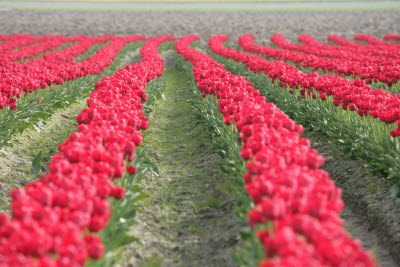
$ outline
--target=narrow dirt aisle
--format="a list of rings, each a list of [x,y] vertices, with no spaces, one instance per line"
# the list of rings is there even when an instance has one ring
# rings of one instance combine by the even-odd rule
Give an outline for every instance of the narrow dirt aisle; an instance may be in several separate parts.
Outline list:
[[[230,178],[220,172],[217,166],[220,157],[213,152],[207,139],[207,131],[197,120],[190,103],[191,89],[187,87],[188,78],[185,73],[169,67],[165,72],[166,86],[163,99],[156,101],[149,119],[150,127],[145,131],[144,144],[148,156],[159,169],[159,177],[148,175],[142,179],[139,183],[148,197],[137,205],[142,208],[135,219],[137,223],[132,229],[132,234],[139,240],[126,248],[123,254],[121,266],[235,266],[231,254],[236,242],[236,238],[241,228],[241,224],[235,219],[229,205],[233,200],[223,191]]]

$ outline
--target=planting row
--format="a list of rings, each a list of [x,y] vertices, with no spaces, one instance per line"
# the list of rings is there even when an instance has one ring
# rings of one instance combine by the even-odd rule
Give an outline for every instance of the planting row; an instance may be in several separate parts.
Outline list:
[[[271,37],[272,42],[279,47],[284,49],[293,50],[324,57],[344,59],[355,61],[370,62],[379,63],[379,61],[390,60],[398,60],[399,56],[398,54],[400,47],[396,46],[387,47],[385,46],[383,50],[381,46],[372,46],[355,43],[347,40],[347,39],[334,35],[329,35],[328,40],[338,45],[325,44],[318,41],[308,35],[300,35],[297,41],[305,43],[304,45],[298,44],[292,44],[284,40],[280,34],[276,34]]]
[[[226,36],[220,35],[210,38],[210,49],[217,54],[245,63],[248,68],[255,72],[259,72],[267,74],[272,80],[279,79],[279,85],[282,87],[289,87],[295,90],[301,88],[300,93],[303,98],[309,96],[315,99],[318,95],[321,100],[326,100],[328,96],[332,96],[334,101],[331,103],[335,106],[340,106],[345,110],[357,111],[359,116],[371,116],[379,119],[387,124],[395,122],[400,119],[400,96],[395,94],[388,93],[379,89],[373,90],[361,80],[350,81],[334,75],[320,75],[316,73],[304,73],[296,69],[294,66],[286,64],[280,61],[271,62],[254,55],[249,54],[228,48],[222,44],[230,39]],[[391,131],[391,135],[395,137],[400,135],[400,128]]]
[[[200,38],[192,35],[181,38],[175,45],[177,52],[193,64],[193,74],[204,97],[209,94],[218,97],[220,110],[227,125],[234,124],[241,135],[242,150],[240,154],[247,163],[248,172],[244,176],[247,191],[255,203],[255,208],[249,212],[249,225],[264,225],[264,229],[257,232],[264,247],[267,257],[260,266],[323,266],[327,265],[338,266],[374,266],[374,262],[370,255],[362,250],[358,242],[351,240],[350,236],[343,230],[343,224],[338,215],[344,205],[340,198],[341,192],[329,178],[329,174],[318,169],[325,160],[314,150],[310,149],[310,142],[306,139],[300,138],[303,128],[295,123],[274,105],[270,103],[242,76],[233,75],[210,57],[190,47],[191,42]]]
[[[72,43],[77,42],[82,40],[82,36],[73,37],[55,36],[44,36],[39,39],[37,44],[29,46],[21,47],[17,50],[11,50],[5,51],[0,54],[1,66],[4,66],[12,62],[30,58],[38,55],[61,46],[62,45],[70,42]]]
[[[0,54],[5,53],[7,53],[20,48],[33,45],[37,43],[40,43],[43,39],[44,38],[46,39],[47,37],[35,37],[30,35],[24,34],[16,34],[14,35],[0,35],[0,41],[4,41],[0,45]]]
[[[346,106],[344,101],[349,101],[349,97],[355,97],[361,99],[371,99],[367,102],[376,106],[380,103],[380,108],[398,110],[394,103],[387,105],[389,101],[385,96],[395,99],[399,99],[397,95],[387,93],[381,90],[371,90],[364,86],[356,85],[363,81],[357,80],[351,82],[333,75],[304,74],[292,66],[281,62],[270,62],[253,55],[234,50],[223,46],[223,41],[228,40],[226,36],[215,36],[210,39],[210,48],[216,53],[223,56],[218,59],[226,62],[228,68],[236,73],[246,75],[268,99],[272,99],[275,103],[279,103],[279,107],[284,109],[287,114],[310,129],[321,132],[338,145],[347,154],[352,157],[359,157],[366,160],[371,170],[382,173],[391,181],[395,183],[391,191],[391,196],[399,196],[400,182],[400,170],[399,159],[400,147],[397,138],[393,138],[390,134],[397,136],[398,129],[392,130],[390,125],[383,124],[375,119],[376,113],[367,112],[367,116],[359,116],[353,113],[362,101],[357,101]],[[341,93],[346,97],[342,100],[342,108],[334,107],[340,104]],[[358,110],[358,115],[363,115],[363,110]],[[246,64],[234,63],[235,60]],[[232,61],[225,61],[231,57]]]
[[[26,189],[16,189],[12,191],[12,216],[5,214],[0,215],[0,265],[7,266],[78,266],[83,264],[88,257],[99,258],[103,253],[104,249],[100,239],[95,233],[104,228],[111,214],[107,198],[111,196],[118,199],[124,197],[125,189],[114,185],[111,181],[123,176],[125,172],[132,174],[136,171],[133,166],[126,167],[126,159],[131,162],[134,158],[135,148],[141,144],[142,134],[139,130],[148,128],[147,118],[142,115],[143,103],[147,98],[144,88],[149,81],[162,75],[164,67],[162,59],[156,51],[160,43],[174,39],[168,35],[150,39],[141,50],[142,62],[130,65],[118,71],[113,76],[104,78],[95,85],[95,90],[87,101],[88,107],[76,118],[79,123],[78,132],[70,135],[69,139],[59,146],[60,152],[53,157],[49,167],[49,173],[37,181],[26,185]]]
[[[384,39],[387,40],[399,41],[400,43],[400,35],[399,35],[388,34],[384,36]]]
[[[126,43],[123,49],[120,50],[114,60],[101,74],[95,75],[89,75],[65,82],[61,85],[52,84],[44,89],[36,90],[27,95],[23,95],[18,100],[18,109],[17,111],[6,108],[0,110],[0,153],[4,155],[4,153],[1,149],[4,146],[11,146],[14,144],[13,137],[16,133],[22,133],[26,128],[33,127],[33,128],[42,127],[53,114],[55,110],[65,108],[82,99],[86,99],[93,90],[93,85],[103,77],[113,75],[119,67],[121,62],[127,53],[130,53],[142,46],[143,41]],[[95,44],[85,53],[73,59],[75,61],[89,57],[95,54],[101,48],[107,44]]]
[[[317,70],[321,70],[324,72],[330,71],[340,75],[358,77],[366,81],[368,84],[379,81],[386,83],[390,87],[400,79],[400,60],[383,59],[377,56],[377,60],[373,60],[371,56],[363,56],[365,60],[361,60],[362,56],[355,54],[354,55],[357,59],[356,61],[344,58],[332,58],[312,55],[285,49],[277,49],[270,47],[253,44],[254,36],[248,34],[240,37],[239,40],[239,45],[246,51],[257,53],[270,58],[286,61],[291,61],[303,67],[310,67],[313,71]],[[287,43],[283,35],[276,34],[270,38],[274,40],[274,43],[280,47],[286,47]],[[318,46],[311,46],[315,49],[326,50]]]
[[[77,44],[66,48],[60,51],[56,51],[46,54],[42,57],[28,62],[18,63],[8,62],[6,65],[0,66],[1,79],[0,84],[0,108],[3,109],[9,105],[11,109],[17,109],[16,99],[21,97],[24,92],[26,94],[40,88],[44,88],[52,84],[62,84],[66,81],[72,80],[91,74],[99,74],[108,66],[112,63],[117,54],[127,43],[145,39],[144,36],[133,35],[126,37],[113,37],[109,36],[97,37],[85,37]],[[81,62],[73,62],[72,60],[77,56],[86,52],[96,43],[103,43],[112,40],[112,43],[98,50],[95,54]]]

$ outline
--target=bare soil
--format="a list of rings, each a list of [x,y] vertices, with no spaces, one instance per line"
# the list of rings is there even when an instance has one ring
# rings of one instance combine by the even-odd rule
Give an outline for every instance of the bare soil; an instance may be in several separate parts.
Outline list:
[[[235,12],[165,11],[74,11],[16,10],[0,10],[1,34],[9,34],[24,33],[36,35],[54,34],[71,35],[99,35],[110,34],[115,35],[144,34],[148,36],[170,34],[177,37],[189,34],[199,34],[205,43],[211,35],[224,34],[235,40],[241,35],[247,33],[253,34],[264,43],[269,43],[269,37],[275,33],[282,33],[291,41],[296,41],[299,34],[308,34],[322,41],[326,40],[329,34],[336,34],[350,39],[356,34],[370,34],[379,38],[388,33],[400,33],[400,11],[296,11],[286,12],[282,11],[272,12]]]

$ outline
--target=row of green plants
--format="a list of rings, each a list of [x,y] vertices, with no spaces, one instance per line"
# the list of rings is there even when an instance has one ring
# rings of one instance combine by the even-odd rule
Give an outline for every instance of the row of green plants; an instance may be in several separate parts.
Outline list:
[[[397,138],[391,137],[390,132],[392,129],[392,125],[387,125],[369,116],[365,117],[361,117],[353,112],[336,107],[330,103],[334,100],[328,95],[326,102],[318,98],[314,99],[310,96],[303,98],[299,93],[300,90],[292,90],[289,88],[283,88],[278,85],[279,81],[277,78],[274,84],[269,77],[262,73],[258,74],[246,69],[244,64],[228,59],[209,51],[213,58],[224,65],[226,69],[233,73],[245,76],[264,97],[275,104],[298,124],[302,124],[306,130],[318,133],[322,136],[326,136],[332,144],[338,147],[341,152],[351,158],[362,158],[367,162],[367,166],[375,173],[380,173],[387,177],[387,181],[394,184],[388,196],[395,197],[400,197],[400,143]]]
[[[43,127],[57,109],[65,108],[78,101],[87,98],[94,89],[93,85],[104,77],[112,75],[119,67],[126,54],[131,52],[142,46],[144,42],[133,42],[126,45],[122,52],[118,54],[113,62],[104,72],[99,75],[88,75],[65,83],[61,85],[51,85],[47,88],[33,91],[31,94],[23,96],[18,100],[18,110],[12,110],[8,108],[0,110],[0,155],[6,156],[5,152],[1,148],[5,146],[14,146],[13,134],[22,133],[25,129],[30,127],[37,128]],[[93,54],[102,46],[95,45],[86,54],[88,55]],[[37,102],[40,98],[40,103]]]

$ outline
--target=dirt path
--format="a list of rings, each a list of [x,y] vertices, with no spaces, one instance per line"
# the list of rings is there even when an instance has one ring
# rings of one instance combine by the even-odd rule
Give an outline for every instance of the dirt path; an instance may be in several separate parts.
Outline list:
[[[137,223],[132,230],[132,234],[139,240],[127,247],[122,258],[122,263],[118,266],[235,266],[230,254],[236,242],[236,237],[241,228],[240,223],[236,221],[229,206],[232,200],[222,192],[225,184],[230,179],[220,172],[216,165],[220,158],[212,150],[207,139],[207,134],[204,128],[198,122],[188,101],[191,95],[188,87],[186,74],[170,67],[165,73],[166,87],[163,99],[156,101],[149,119],[150,126],[145,132],[144,146],[148,149],[148,156],[159,168],[160,177],[152,176],[143,177],[140,184],[144,191],[149,197],[139,204],[143,208],[135,219]]]

